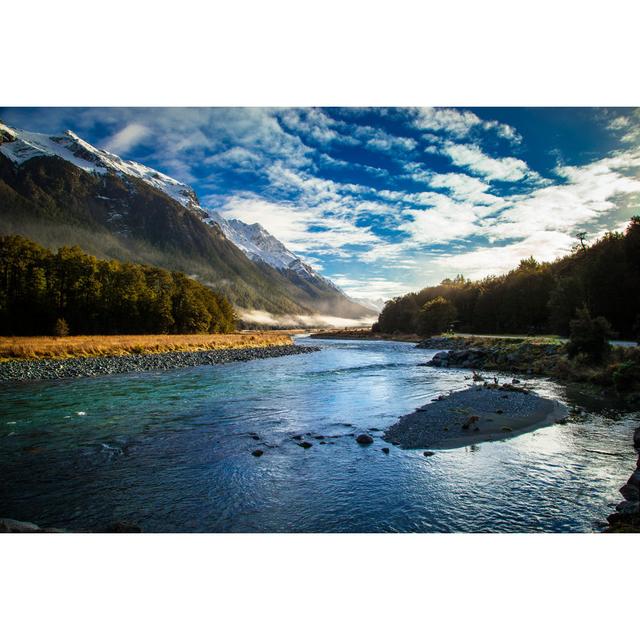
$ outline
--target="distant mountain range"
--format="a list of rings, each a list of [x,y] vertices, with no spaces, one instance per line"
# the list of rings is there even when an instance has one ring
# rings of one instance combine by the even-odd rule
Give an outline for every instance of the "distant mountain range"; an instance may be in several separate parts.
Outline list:
[[[70,131],[58,136],[28,132],[0,123],[0,234],[15,233],[24,235],[51,248],[72,243],[99,257],[142,262],[184,272],[226,295],[241,310],[265,310],[271,317],[281,315],[289,317],[321,315],[354,320],[375,315],[377,305],[352,299],[331,281],[320,275],[259,224],[250,225],[238,220],[227,220],[214,211],[202,207],[191,187],[153,169],[94,147]]]

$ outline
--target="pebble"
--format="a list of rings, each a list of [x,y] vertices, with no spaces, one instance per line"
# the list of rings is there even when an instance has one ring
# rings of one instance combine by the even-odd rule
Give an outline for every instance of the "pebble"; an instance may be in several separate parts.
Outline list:
[[[222,364],[268,358],[302,354],[318,351],[320,348],[294,345],[272,347],[216,350],[192,352],[169,352],[154,354],[137,354],[121,356],[74,358],[62,360],[11,360],[0,363],[0,381],[48,380],[81,377],[90,377],[135,372],[162,371],[195,366]],[[77,415],[85,415],[82,411]]]

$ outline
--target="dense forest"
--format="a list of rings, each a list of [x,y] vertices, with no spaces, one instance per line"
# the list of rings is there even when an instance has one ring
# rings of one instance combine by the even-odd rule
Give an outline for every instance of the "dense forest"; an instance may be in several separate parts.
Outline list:
[[[640,217],[633,217],[624,233],[609,232],[588,247],[584,234],[578,234],[576,246],[570,254],[550,263],[539,263],[533,258],[521,261],[520,265],[505,275],[488,277],[479,281],[470,281],[461,276],[391,300],[387,302],[372,330],[388,333],[398,332],[431,335],[453,326],[457,331],[494,334],[505,333],[521,333],[534,334],[555,333],[568,336],[571,321],[585,308],[593,317],[604,317],[610,324],[615,334],[621,338],[637,338],[640,333]]]
[[[76,247],[61,247],[55,253],[21,236],[1,236],[0,241],[0,335],[98,334],[193,333],[225,333],[235,329],[234,309],[227,299],[182,273],[133,263],[124,263],[114,260],[99,260]]]

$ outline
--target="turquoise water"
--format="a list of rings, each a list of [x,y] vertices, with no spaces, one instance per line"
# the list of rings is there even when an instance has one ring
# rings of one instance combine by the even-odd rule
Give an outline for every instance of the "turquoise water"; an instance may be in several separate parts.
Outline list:
[[[617,492],[636,464],[630,438],[639,415],[620,416],[608,408],[508,440],[437,453],[432,457],[393,447],[385,456],[380,432],[402,415],[442,393],[468,386],[469,371],[436,369],[420,366],[434,354],[403,343],[302,340],[298,342],[322,347],[321,352],[244,363],[97,378],[0,385],[0,516],[71,529],[97,529],[120,519],[137,523],[146,531],[372,532],[377,531],[595,531],[621,498]],[[539,392],[580,407],[585,403],[549,381],[534,382]],[[376,437],[370,447],[359,446],[351,435],[366,430]],[[291,437],[301,433],[313,446],[305,451]],[[266,452],[258,459],[250,454],[258,447]],[[326,436],[324,446],[314,436]]]

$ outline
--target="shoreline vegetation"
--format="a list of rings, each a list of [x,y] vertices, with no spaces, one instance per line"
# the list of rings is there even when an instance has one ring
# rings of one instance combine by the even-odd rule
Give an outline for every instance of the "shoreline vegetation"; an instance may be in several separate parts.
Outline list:
[[[209,351],[223,349],[257,348],[293,345],[291,336],[295,331],[251,331],[223,334],[180,334],[104,335],[67,336],[0,337],[0,361],[19,359],[57,359],[132,355],[180,351],[186,352]]]
[[[363,327],[365,328],[324,329],[311,334],[309,337],[315,339],[350,340],[394,341],[401,342],[420,342],[424,338],[416,334],[390,333],[377,333],[372,332],[370,327]]]

